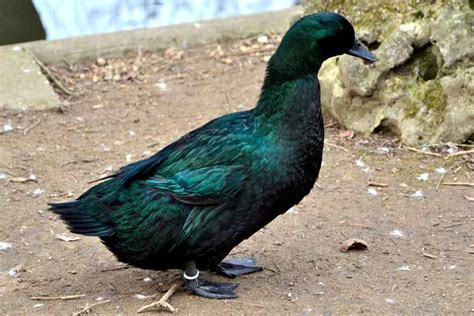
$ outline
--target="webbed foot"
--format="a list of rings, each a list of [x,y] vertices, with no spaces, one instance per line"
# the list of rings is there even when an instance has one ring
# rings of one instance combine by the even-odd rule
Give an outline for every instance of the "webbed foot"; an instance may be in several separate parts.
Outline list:
[[[187,290],[191,293],[204,297],[214,299],[233,299],[238,297],[234,290],[239,286],[235,283],[222,283],[212,282],[202,279],[197,279],[195,280],[185,280],[185,286]]]
[[[232,258],[226,259],[220,262],[217,266],[213,268],[213,271],[218,274],[230,278],[235,278],[235,277],[248,274],[263,271],[262,267],[257,266],[254,258]]]
[[[235,293],[235,289],[239,286],[235,283],[222,283],[212,282],[199,278],[199,270],[197,270],[196,265],[194,261],[190,261],[186,264],[186,268],[183,273],[183,277],[187,291],[189,292],[203,297],[215,299],[233,299],[239,296]]]

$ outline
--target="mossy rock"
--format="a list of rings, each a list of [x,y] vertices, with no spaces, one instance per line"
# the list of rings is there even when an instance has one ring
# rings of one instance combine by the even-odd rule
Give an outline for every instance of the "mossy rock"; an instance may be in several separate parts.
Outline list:
[[[369,1],[362,2],[338,0],[339,1],[306,1],[306,13],[324,10],[341,12],[354,24],[359,38],[374,51],[380,61],[372,65],[367,65],[357,59],[345,55],[329,61],[324,64],[320,72],[323,110],[331,114],[343,125],[347,128],[366,135],[376,131],[383,131],[398,135],[404,144],[417,145],[452,141],[463,142],[473,137],[474,133],[473,81],[474,65],[474,13],[469,7],[469,1],[445,1],[441,2],[422,0],[412,6],[412,2],[389,2]]]

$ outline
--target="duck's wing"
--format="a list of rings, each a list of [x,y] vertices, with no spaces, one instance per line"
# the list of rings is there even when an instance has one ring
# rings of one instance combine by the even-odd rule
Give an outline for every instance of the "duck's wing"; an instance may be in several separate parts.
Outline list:
[[[176,200],[183,203],[193,205],[218,205],[235,196],[240,190],[242,184],[247,178],[244,167],[239,165],[226,166],[224,165],[216,165],[192,170],[186,170],[176,173],[173,177],[154,176],[145,181],[148,186],[160,192],[168,194]]]
[[[201,167],[221,165],[232,165],[247,153],[249,148],[244,148],[253,127],[253,116],[250,110],[226,115],[211,121],[199,128],[185,135],[175,142],[169,145],[149,158],[133,163],[122,168],[115,174],[109,178],[115,178],[121,182],[123,186],[128,186],[136,180],[140,181],[162,173],[169,174],[177,174],[180,172],[186,172],[186,168],[193,170]]]

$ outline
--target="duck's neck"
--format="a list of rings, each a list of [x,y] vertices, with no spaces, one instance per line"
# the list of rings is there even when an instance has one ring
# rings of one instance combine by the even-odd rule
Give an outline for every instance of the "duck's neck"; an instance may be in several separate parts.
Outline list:
[[[315,43],[311,43],[310,47],[306,47],[307,43],[303,41],[297,36],[291,36],[291,29],[284,38],[275,52],[270,59],[267,66],[265,79],[263,89],[269,86],[274,86],[289,81],[293,81],[309,75],[317,74],[325,58],[316,52],[321,52],[321,50]]]
[[[280,133],[289,134],[297,134],[306,129],[309,125],[316,126],[320,120],[322,122],[320,103],[319,85],[316,74],[310,74],[277,84],[268,82],[266,78],[259,100],[255,109],[255,116],[261,124],[261,127],[265,129],[275,129]]]

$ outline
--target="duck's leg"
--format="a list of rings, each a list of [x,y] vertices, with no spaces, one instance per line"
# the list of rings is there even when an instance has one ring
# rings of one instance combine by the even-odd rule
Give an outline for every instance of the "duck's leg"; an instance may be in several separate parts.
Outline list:
[[[196,265],[194,261],[189,261],[186,265],[185,271],[183,273],[183,277],[185,284],[186,289],[190,292],[194,294],[208,298],[217,299],[231,299],[236,298],[239,296],[235,293],[235,289],[239,286],[235,283],[218,283],[207,281],[203,279],[199,278],[199,270],[197,270]]]
[[[262,267],[257,266],[254,258],[249,257],[247,258],[232,258],[226,259],[220,262],[217,266],[213,268],[213,271],[218,274],[230,278],[234,278],[243,275],[263,271]]]

